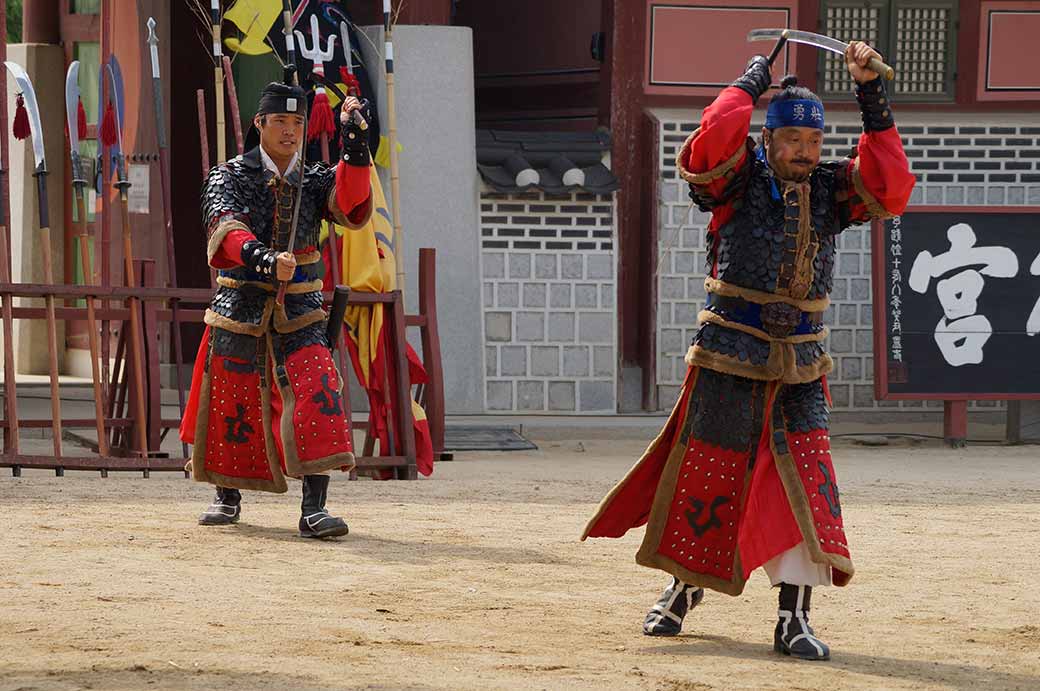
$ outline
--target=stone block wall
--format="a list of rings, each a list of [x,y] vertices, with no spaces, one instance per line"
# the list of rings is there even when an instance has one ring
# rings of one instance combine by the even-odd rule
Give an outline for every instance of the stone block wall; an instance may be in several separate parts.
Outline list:
[[[614,197],[579,193],[557,196],[537,192],[509,195],[484,190],[481,194],[481,258],[486,410],[492,412],[597,413],[616,412],[616,277]]]

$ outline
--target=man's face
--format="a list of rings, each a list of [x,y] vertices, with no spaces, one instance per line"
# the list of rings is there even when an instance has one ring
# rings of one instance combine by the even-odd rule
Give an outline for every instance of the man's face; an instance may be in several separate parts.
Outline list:
[[[302,138],[304,121],[302,115],[276,113],[256,117],[254,123],[260,133],[260,140],[264,150],[273,157],[284,159],[290,159],[299,149],[299,143]]]
[[[763,128],[763,139],[766,149],[768,161],[774,172],[781,179],[798,182],[805,181],[820,161],[824,133],[819,129],[807,127],[782,127],[771,131]]]

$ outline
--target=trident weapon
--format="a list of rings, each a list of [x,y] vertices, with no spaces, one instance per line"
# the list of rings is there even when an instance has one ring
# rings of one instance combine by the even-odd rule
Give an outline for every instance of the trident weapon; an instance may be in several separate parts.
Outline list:
[[[45,284],[53,284],[53,275],[46,177],[48,173],[46,162],[41,120],[36,95],[29,77],[21,66],[11,61],[6,61],[5,65],[14,78],[21,92],[29,119],[34,157],[36,167],[33,174],[37,181],[39,221]],[[62,458],[62,427],[59,388],[55,302],[53,293],[45,297],[46,306],[52,418],[53,447],[56,458]]]
[[[143,346],[139,312],[140,300],[136,297],[128,297],[128,303],[130,318],[130,336],[127,340],[128,346],[132,346],[132,373],[137,394],[135,402],[136,411],[139,422],[139,443],[142,456],[147,456],[147,418],[145,404],[146,391],[144,383],[143,362]],[[137,288],[133,264],[133,254],[128,202],[128,191],[131,184],[128,180],[125,154],[121,145],[116,154],[116,172],[117,180],[114,186],[119,190],[124,251],[125,281],[128,288]],[[104,66],[115,90],[116,78],[111,61]],[[116,121],[117,139],[122,143],[122,117],[117,113]]]
[[[150,16],[147,22],[148,32],[147,41],[150,51],[152,74],[153,96],[159,154],[159,163],[168,266],[168,283],[171,288],[177,288],[175,248],[172,224],[172,213],[171,192],[169,176],[169,149],[167,140],[158,48],[158,40],[155,32],[156,21]],[[171,304],[173,321],[171,327],[174,343],[179,411],[183,417],[185,406],[184,390],[186,382],[183,369],[183,353],[179,307],[179,301],[173,297]],[[187,444],[181,444],[184,455],[188,454]]]
[[[287,244],[286,252],[292,253],[295,244],[302,194],[302,189],[304,177],[307,134],[307,118],[304,119],[298,162],[299,168],[289,238]],[[283,29],[285,38],[288,63],[285,67],[287,75],[291,70],[293,85],[299,86],[299,76],[296,67],[296,52],[293,39],[293,22],[291,0],[283,0]],[[283,307],[288,281],[282,281],[276,296],[276,305]]]
[[[748,35],[748,41],[786,39],[786,41],[808,45],[825,50],[844,55],[848,48],[849,44],[827,36],[805,31],[786,29],[753,29]],[[894,69],[877,58],[872,57],[868,62],[867,68],[890,80],[894,78]]]
[[[331,113],[324,87],[320,85],[324,80],[324,63],[332,59],[334,55],[334,45],[337,37],[333,35],[328,37],[325,49],[321,49],[321,38],[316,14],[311,14],[310,21],[311,45],[308,49],[305,37],[299,30],[294,31],[302,56],[312,62],[312,73],[318,82],[319,86],[315,89],[315,95],[312,108],[315,113],[319,113],[323,110],[328,113],[326,120],[331,117]],[[329,163],[329,132],[323,129],[319,133],[322,159]],[[320,118],[315,122],[323,122]]]
[[[88,184],[83,172],[79,148],[79,135],[77,121],[80,94],[78,81],[80,64],[78,60],[70,64],[67,74],[65,89],[67,121],[70,144],[73,198],[77,205],[80,255],[85,285],[93,284],[92,264],[90,255],[86,213],[86,188]],[[95,413],[98,438],[98,453],[102,456],[108,456],[108,447],[105,429],[104,398],[102,392],[102,377],[100,369],[100,348],[94,296],[86,295],[86,304],[93,387],[95,399]]]

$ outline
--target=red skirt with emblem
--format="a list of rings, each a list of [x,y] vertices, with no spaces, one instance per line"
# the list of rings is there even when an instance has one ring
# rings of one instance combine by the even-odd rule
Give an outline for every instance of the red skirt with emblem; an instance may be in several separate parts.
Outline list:
[[[691,366],[676,405],[663,430],[621,482],[605,498],[581,537],[620,537],[630,529],[647,524],[646,534],[637,555],[637,563],[666,571],[683,581],[734,595],[741,593],[751,572],[774,557],[804,541],[814,562],[830,565],[834,584],[846,585],[854,572],[845,536],[835,472],[830,453],[825,380],[792,385],[752,380]]]
[[[307,339],[305,335],[287,348],[282,335],[273,333],[254,338],[207,327],[199,350],[192,381],[192,387],[180,430],[181,439],[193,445],[191,466],[194,479],[223,487],[278,492],[287,491],[286,476],[299,477],[338,468],[348,470],[355,466],[350,425],[342,400],[343,388],[340,375],[328,348],[317,336]],[[214,347],[214,335],[233,345]],[[321,325],[306,328],[317,331]]]

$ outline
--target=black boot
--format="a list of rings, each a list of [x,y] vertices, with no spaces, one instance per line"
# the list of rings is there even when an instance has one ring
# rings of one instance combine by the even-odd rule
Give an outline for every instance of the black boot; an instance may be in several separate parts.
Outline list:
[[[648,613],[643,625],[643,631],[645,635],[654,636],[676,636],[681,630],[683,620],[687,613],[701,602],[704,596],[703,588],[683,583],[674,577],[672,582]]]
[[[325,507],[328,486],[330,479],[328,475],[305,475],[302,480],[303,494],[301,506],[302,513],[299,523],[300,537],[325,538],[346,535],[349,531],[348,525],[341,519],[328,514]]]
[[[239,522],[241,510],[241,492],[236,489],[217,487],[214,501],[199,518],[199,525],[229,525]]]
[[[808,621],[812,588],[808,586],[798,586],[782,582],[779,597],[779,619],[774,634],[774,651],[803,660],[830,660],[829,647],[816,637]]]

